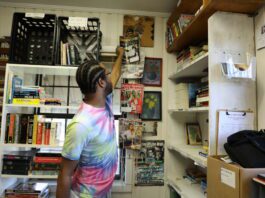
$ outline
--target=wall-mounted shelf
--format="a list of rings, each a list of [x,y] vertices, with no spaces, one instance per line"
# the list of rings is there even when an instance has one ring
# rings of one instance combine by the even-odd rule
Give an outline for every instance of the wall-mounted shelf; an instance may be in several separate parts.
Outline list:
[[[261,8],[264,4],[264,0],[241,0],[240,2],[237,0],[209,0],[202,10],[194,19],[189,25],[173,43],[166,51],[171,52],[179,51],[189,46],[203,41],[207,39],[208,35],[208,20],[211,15],[217,11],[231,12],[238,13],[251,14],[255,14],[259,8]],[[168,25],[172,24],[172,23],[178,19],[179,15],[185,12],[185,10],[181,9],[192,2],[189,0],[187,1],[181,1],[180,5],[175,10],[171,15],[168,21]],[[199,0],[194,1],[198,4]],[[186,13],[189,14],[191,13]]]
[[[200,187],[200,184],[192,184],[187,181],[184,179],[178,179],[180,180],[168,178],[167,181],[168,185],[170,185],[177,193],[181,195],[181,197],[190,198],[196,197],[197,198],[204,198],[206,197],[203,193]]]
[[[198,164],[199,166],[203,167],[207,167],[207,158],[199,155],[199,151],[202,151],[202,146],[183,145],[182,145],[169,145],[168,148],[170,150],[175,151],[179,153],[183,156],[192,160]]]
[[[195,77],[201,77],[207,75],[207,73],[203,72],[208,66],[208,53],[207,53],[203,55],[189,63],[185,64],[180,68],[182,69],[177,70],[174,74],[169,76],[169,79],[175,80],[180,78]]]
[[[176,113],[180,112],[178,113],[185,112],[183,113],[188,112],[194,113],[199,112],[208,112],[209,108],[210,107],[192,107],[194,108],[184,109],[168,109],[169,113]]]

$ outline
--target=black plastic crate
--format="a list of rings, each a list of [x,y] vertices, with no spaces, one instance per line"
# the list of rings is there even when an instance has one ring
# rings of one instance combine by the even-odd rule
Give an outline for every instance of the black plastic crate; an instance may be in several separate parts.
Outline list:
[[[31,64],[50,65],[54,64],[55,47],[56,31],[56,16],[54,15],[45,14],[44,17],[40,17],[30,16],[25,13],[14,13],[13,19],[11,39],[10,58],[9,62],[14,63],[27,64]]]
[[[100,31],[100,22],[98,18],[87,18],[87,25],[85,20],[86,27],[74,26],[69,24],[69,17],[59,17],[58,20],[57,38],[56,49],[56,64],[61,65],[70,65],[77,66],[85,61],[90,60],[99,60],[100,51],[101,47],[101,41],[102,35]]]

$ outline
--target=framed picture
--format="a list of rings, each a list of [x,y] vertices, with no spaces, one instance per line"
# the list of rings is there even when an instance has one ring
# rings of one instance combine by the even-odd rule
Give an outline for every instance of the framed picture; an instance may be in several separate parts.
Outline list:
[[[143,84],[149,86],[162,86],[162,58],[154,58],[146,57],[145,60],[144,69],[144,73],[142,81]]]
[[[187,123],[186,125],[187,139],[187,143],[190,145],[201,145],[202,143],[202,139],[200,127],[198,123]]]
[[[143,107],[142,112],[141,119],[144,120],[148,120],[153,121],[151,120],[161,121],[162,119],[162,114],[161,107],[162,103],[161,92],[157,91],[144,91]]]
[[[154,121],[146,121],[144,122],[143,123],[143,136],[157,136],[157,134],[158,122],[156,121],[152,122]]]

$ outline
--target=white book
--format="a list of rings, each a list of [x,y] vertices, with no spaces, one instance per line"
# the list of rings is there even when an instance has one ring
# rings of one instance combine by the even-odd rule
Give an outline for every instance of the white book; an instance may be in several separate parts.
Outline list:
[[[57,124],[56,122],[52,122],[51,124],[50,139],[50,145],[56,145],[56,138]]]
[[[196,103],[204,102],[208,102],[209,100],[209,96],[205,96],[207,97],[201,97],[196,99]]]

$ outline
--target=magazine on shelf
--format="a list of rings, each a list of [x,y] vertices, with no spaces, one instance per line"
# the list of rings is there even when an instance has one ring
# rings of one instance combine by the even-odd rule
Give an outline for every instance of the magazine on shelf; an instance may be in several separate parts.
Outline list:
[[[143,127],[142,122],[140,119],[132,120],[133,119],[120,118],[119,121],[119,132],[120,130],[119,137],[120,147],[129,149],[133,149],[137,150],[141,148],[141,143]]]
[[[129,113],[140,114],[142,113],[142,109],[144,90],[144,85],[140,84],[122,84],[121,91],[121,112],[125,112]]]

